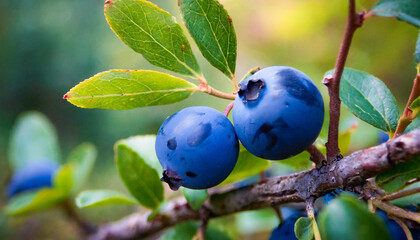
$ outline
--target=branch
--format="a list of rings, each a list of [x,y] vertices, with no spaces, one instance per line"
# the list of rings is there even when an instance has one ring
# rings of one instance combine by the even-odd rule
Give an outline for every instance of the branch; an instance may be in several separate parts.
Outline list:
[[[202,207],[208,210],[209,218],[219,217],[242,211],[272,207],[291,202],[304,202],[311,198],[319,198],[334,189],[350,189],[365,184],[367,179],[371,178],[384,171],[392,168],[399,163],[409,161],[415,156],[420,156],[420,128],[400,137],[371,148],[356,152],[340,160],[336,160],[325,166],[294,174],[266,179],[266,181],[224,192],[217,192],[212,194]],[[200,220],[200,213],[192,209],[183,197],[170,202],[166,208],[156,217],[148,222],[147,217],[149,213],[137,213],[116,222],[103,225],[99,227],[98,232],[91,236],[90,240],[145,238],[166,228],[188,220]]]
[[[310,155],[310,160],[315,163],[316,168],[320,168],[324,165],[326,165],[325,157],[323,153],[314,145],[309,146],[306,150],[311,156]]]
[[[355,0],[349,0],[349,8],[347,21],[344,35],[342,43],[340,48],[335,67],[335,71],[332,77],[328,77],[324,78],[323,83],[328,89],[328,93],[330,97],[329,107],[330,119],[328,137],[328,142],[326,143],[327,153],[327,161],[330,162],[336,158],[340,155],[338,144],[339,127],[340,107],[341,101],[339,97],[339,89],[341,77],[343,73],[345,65],[349,51],[354,33],[358,28],[362,26],[363,18],[363,14],[356,14],[355,7]]]
[[[402,190],[391,194],[384,197],[382,200],[387,201],[391,201],[400,198],[415,194],[420,192],[420,187],[416,188],[415,188],[407,190]]]

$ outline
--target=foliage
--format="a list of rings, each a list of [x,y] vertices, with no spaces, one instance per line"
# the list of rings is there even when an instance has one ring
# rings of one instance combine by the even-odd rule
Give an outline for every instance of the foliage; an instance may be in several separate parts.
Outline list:
[[[106,20],[116,35],[133,51],[140,54],[151,64],[198,81],[198,85],[176,76],[152,70],[111,70],[100,73],[76,85],[63,97],[74,106],[91,109],[95,108],[121,110],[171,104],[187,99],[196,91],[231,100],[235,95],[216,90],[207,82],[182,27],[170,13],[145,0],[109,0],[104,3]],[[120,177],[131,195],[112,190],[90,190],[81,192],[76,199],[76,205],[81,208],[98,207],[116,205],[136,205],[150,209],[149,221],[155,218],[173,196],[168,196],[160,179],[162,170],[154,151],[155,135],[143,135],[117,141],[114,148],[115,163]],[[237,88],[235,75],[237,56],[237,41],[232,19],[224,7],[216,0],[179,0],[180,12],[187,29],[205,59],[229,79],[236,92]],[[400,116],[396,99],[386,85],[378,78],[367,72],[346,68],[342,76],[339,90],[341,102],[352,114],[376,128],[393,135],[412,130],[420,125],[420,117],[414,118],[409,126],[398,133],[398,127],[405,118]],[[376,215],[370,213],[366,205],[354,197],[344,194],[323,208],[316,221],[302,217],[295,224],[295,234],[300,239],[312,239],[316,234],[313,227],[318,221],[323,239],[389,239],[389,233]],[[97,154],[95,147],[86,142],[75,148],[55,176],[53,187],[24,193],[11,199],[5,210],[6,214],[15,215],[26,214],[63,205],[72,198],[72,194],[82,189],[94,164]],[[17,169],[32,161],[42,158],[57,162],[61,161],[60,147],[53,127],[44,116],[38,113],[28,113],[18,120],[10,141],[9,158],[12,168]],[[420,28],[420,6],[417,0],[381,0],[363,15],[365,20],[372,16],[391,17]],[[407,182],[419,176],[418,166],[419,158],[415,158],[411,161],[400,164],[376,177],[376,183],[389,194],[406,188]],[[243,180],[277,165],[256,157],[241,147],[237,165],[231,174],[219,187]],[[176,226],[162,235],[160,239],[190,239],[194,237],[199,226],[197,222],[187,222]],[[209,191],[183,189],[184,196],[193,210],[198,211],[209,198]],[[308,168],[309,153],[302,153],[281,163],[297,169]],[[341,131],[338,144],[343,154],[350,152],[351,136],[356,127]],[[208,239],[232,239],[226,232],[209,225],[205,234]],[[418,194],[393,201],[394,205],[403,206],[419,203]],[[420,108],[419,97],[408,105],[416,117]],[[416,65],[420,63],[420,34],[415,51]],[[316,145],[321,152],[325,153],[324,139],[319,138]],[[334,74],[335,69],[324,74],[328,76]]]

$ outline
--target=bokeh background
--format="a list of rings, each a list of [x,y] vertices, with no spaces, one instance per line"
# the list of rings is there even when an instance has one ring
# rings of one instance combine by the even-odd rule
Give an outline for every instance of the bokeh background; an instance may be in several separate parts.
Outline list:
[[[7,156],[8,141],[13,124],[21,113],[28,110],[37,110],[45,114],[53,123],[57,130],[64,158],[72,148],[82,142],[89,141],[97,146],[99,153],[94,170],[86,189],[107,188],[125,191],[113,162],[113,145],[117,140],[140,134],[155,134],[166,117],[189,105],[207,105],[222,111],[229,102],[199,93],[182,102],[166,106],[121,111],[80,109],[63,100],[62,96],[77,83],[99,72],[111,69],[151,69],[165,72],[165,70],[152,66],[120,41],[109,28],[103,14],[103,0],[0,0],[0,208],[7,202],[4,188],[11,174]],[[238,40],[238,56],[236,76],[239,80],[250,69],[257,66],[285,65],[295,67],[310,76],[319,87],[327,101],[326,89],[321,83],[324,73],[333,68],[343,33],[347,9],[347,1],[337,0],[220,0],[232,17]],[[347,66],[368,72],[382,79],[394,94],[401,110],[410,92],[415,72],[413,55],[417,33],[414,27],[391,19],[379,18],[369,18],[355,36]],[[34,239],[81,239],[76,228],[59,210],[52,210],[30,218],[6,218],[0,214],[0,239],[16,239],[29,236]],[[244,239],[266,239],[270,230],[277,224],[272,212],[268,211],[246,213],[236,221],[237,228],[231,233]],[[81,214],[92,222],[99,223],[117,219],[135,210],[130,207],[107,207],[99,209],[82,210]],[[202,57],[192,40],[190,40],[206,77],[212,85],[229,92],[234,91],[228,81]],[[359,121],[359,127],[352,139],[351,149],[355,150],[375,144],[378,131]],[[176,0],[150,0],[172,14],[181,22]],[[343,129],[358,121],[345,110],[341,119]],[[358,10],[368,9],[377,1],[373,0],[359,0]],[[259,218],[258,223],[246,220]],[[232,222],[227,218],[219,220]]]

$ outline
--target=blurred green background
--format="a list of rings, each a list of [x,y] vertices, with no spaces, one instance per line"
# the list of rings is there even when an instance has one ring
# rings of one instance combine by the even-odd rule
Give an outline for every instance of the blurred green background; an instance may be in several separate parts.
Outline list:
[[[99,154],[90,182],[85,189],[110,188],[124,190],[113,162],[113,144],[119,139],[141,134],[155,134],[166,117],[189,105],[207,105],[222,111],[229,102],[199,93],[182,102],[166,106],[123,111],[80,109],[63,100],[62,96],[77,83],[99,72],[111,69],[149,69],[165,71],[151,65],[121,42],[109,28],[103,15],[103,0],[18,0],[1,0],[0,5],[0,182],[0,208],[7,201],[4,188],[11,174],[7,159],[7,150],[11,129],[19,114],[28,110],[37,110],[45,114],[56,126],[64,157],[79,143],[89,141],[98,146]],[[326,89],[321,83],[323,73],[333,68],[343,33],[347,11],[347,1],[337,0],[220,0],[232,17],[238,38],[237,80],[250,69],[257,66],[286,65],[294,67],[306,73],[316,82],[327,100]],[[417,33],[416,28],[398,21],[382,18],[369,18],[355,36],[347,66],[368,72],[382,79],[392,91],[402,109],[411,90],[411,84],[415,74],[413,55]],[[35,239],[80,239],[76,229],[57,209],[26,219],[7,219],[0,214],[0,239],[24,238],[30,236]],[[80,213],[95,223],[117,219],[133,211],[131,207],[111,207],[107,208],[85,210]],[[206,77],[212,85],[229,92],[234,90],[221,74],[205,61],[196,47],[192,44]],[[378,131],[360,122],[359,127],[352,140],[352,150],[375,144]],[[153,0],[151,1],[172,14],[181,22],[176,0]],[[272,228],[276,223],[267,229],[261,227],[253,232],[246,232],[248,239],[267,238],[266,230]],[[342,120],[343,128],[352,124],[356,119],[344,110]],[[368,9],[377,1],[371,0],[360,0],[358,4],[358,10]]]

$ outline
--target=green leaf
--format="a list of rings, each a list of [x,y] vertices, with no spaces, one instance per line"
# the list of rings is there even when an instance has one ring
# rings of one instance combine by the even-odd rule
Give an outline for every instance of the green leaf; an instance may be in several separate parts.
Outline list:
[[[415,53],[415,60],[418,68],[419,68],[420,62],[420,29],[418,35],[418,36],[416,44]],[[420,72],[420,69],[419,70]]]
[[[411,104],[409,108],[414,111],[415,110],[419,108],[420,108],[420,97],[419,97],[415,99]]]
[[[376,177],[376,181],[378,185],[389,193],[391,193],[404,188],[406,182],[416,177],[420,176],[420,157],[414,157],[413,160],[399,164],[393,168],[381,173]]]
[[[178,102],[187,98],[194,92],[200,90],[197,86],[185,80],[167,74],[154,71],[144,70],[112,70],[100,73],[80,83],[70,90],[64,97],[71,103],[79,107],[86,108],[117,109],[121,110],[128,109],[151,106],[162,105]]]
[[[367,205],[358,200],[357,197],[350,194],[342,194],[341,196],[333,200],[327,205],[324,208],[319,215],[317,222],[320,228],[321,236],[323,240],[334,240],[338,239],[343,240],[352,240],[356,239],[371,240],[381,239],[382,240],[390,240],[391,237],[384,223],[379,216],[369,212]]]
[[[56,133],[54,127],[48,119],[41,113],[33,111],[25,113],[19,117],[13,128],[10,141],[9,150],[9,157],[10,165],[15,169],[20,168],[31,161],[37,161],[41,159],[51,161],[60,162],[60,149]]]
[[[300,240],[311,240],[314,238],[313,225],[312,219],[308,217],[301,217],[296,221],[295,226],[295,236]]]
[[[82,188],[88,177],[93,167],[95,160],[97,156],[97,151],[94,145],[90,143],[83,143],[73,149],[67,159],[67,163],[71,165],[73,174],[73,186],[72,190],[73,192],[77,191]]]
[[[70,164],[66,164],[60,167],[60,168],[55,174],[53,181],[54,189],[56,189],[69,196],[73,186],[73,170]]]
[[[397,206],[402,207],[410,206],[411,205],[416,206],[420,204],[420,193],[416,193],[416,194],[411,195],[401,198],[391,201],[391,203]],[[420,187],[420,182],[409,185],[409,186],[404,189],[404,190],[408,190]]]
[[[354,132],[357,130],[358,126],[357,122],[355,122],[355,123],[345,130],[339,134],[339,148],[341,152],[343,155],[347,153],[348,152],[350,148],[351,138]]]
[[[416,129],[420,127],[420,115],[416,117],[410,124],[406,129],[405,132],[406,133]]]
[[[208,197],[209,196],[207,190],[196,190],[185,188],[183,188],[183,190],[184,196],[193,209],[193,210],[197,211],[202,205]]]
[[[76,203],[77,207],[82,208],[89,208],[105,206],[118,205],[136,205],[139,203],[134,198],[125,195],[117,191],[111,190],[90,190],[88,191],[84,191],[79,194],[76,199]]]
[[[151,161],[155,161],[155,156],[152,160],[148,157],[154,153],[154,136],[142,136],[129,139],[132,145],[134,140],[139,148],[140,149],[135,150],[124,140],[117,142],[115,146],[115,157],[120,176],[131,194],[144,206],[152,209],[158,207],[163,200],[164,189],[157,170],[153,167],[155,164],[150,164]],[[153,145],[153,147],[147,147]]]
[[[51,188],[44,188],[38,191],[32,191],[23,193],[16,196],[12,198],[10,202],[6,205],[5,210],[6,214],[11,215],[16,215],[29,214],[37,212],[51,208],[56,206],[68,198],[68,194],[64,192],[57,189]]]
[[[201,77],[201,70],[194,56],[189,43],[183,32],[182,28],[176,22],[174,17],[150,2],[142,0],[111,0],[106,2],[105,7],[105,16],[111,28],[120,39],[136,52],[142,54],[144,58],[154,65],[185,75],[197,77]]]
[[[234,76],[236,64],[237,44],[236,35],[232,21],[228,13],[220,3],[216,0],[179,0],[179,4],[185,24],[199,48],[204,57],[215,67],[225,74],[228,78],[232,78]]]
[[[247,151],[242,146],[239,153],[238,160],[233,170],[226,180],[225,180],[218,186],[224,185],[252,176],[261,172],[268,168],[270,166],[270,162],[261,158],[255,156]]]
[[[279,222],[278,218],[273,209],[266,208],[266,209],[255,210],[242,212],[235,214],[235,221],[237,229],[241,235],[250,235],[258,232],[265,231],[271,231],[278,226]]]
[[[162,210],[164,210],[169,203],[168,201],[165,201],[161,202],[159,206],[152,211],[147,218],[147,221],[151,221],[155,216],[160,215],[161,215]]]
[[[310,155],[308,152],[304,151],[305,152],[302,152],[297,155],[287,159],[276,162],[276,163],[289,166],[293,168],[294,170],[298,171],[306,169],[311,168],[312,164],[312,163],[310,160]]]
[[[190,221],[182,224],[177,225],[170,230],[166,232],[163,236],[158,239],[160,240],[192,240],[195,235],[198,229],[198,223]],[[232,239],[227,233],[222,231],[215,227],[210,224],[206,230],[205,237],[206,240],[232,240]]]
[[[367,73],[353,69],[346,68],[343,73],[340,85],[340,97],[344,106],[348,108],[352,113],[362,120],[386,132],[394,131],[397,125],[399,117],[398,109],[395,98],[383,82],[377,78]],[[332,74],[334,70],[330,70],[326,75]]]
[[[372,15],[377,16],[397,18],[397,19],[413,25],[420,28],[420,1],[416,0],[382,0],[373,7],[370,11]]]

